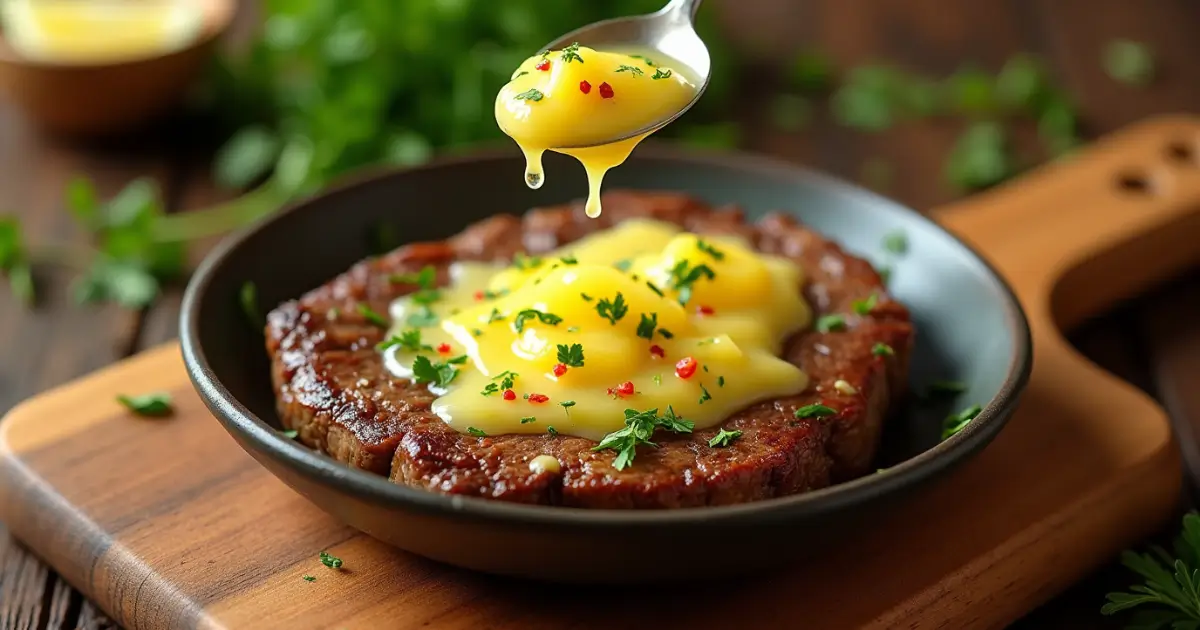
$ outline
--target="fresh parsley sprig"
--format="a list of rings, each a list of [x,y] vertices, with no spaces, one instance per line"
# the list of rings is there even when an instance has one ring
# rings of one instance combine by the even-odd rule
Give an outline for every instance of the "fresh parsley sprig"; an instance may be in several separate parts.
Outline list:
[[[627,314],[628,307],[621,292],[618,292],[612,300],[605,298],[600,299],[597,303],[596,310],[600,316],[610,321],[613,326]]]
[[[441,387],[446,387],[457,377],[459,370],[454,366],[464,364],[468,360],[465,355],[449,359],[443,362],[432,362],[427,356],[419,355],[414,360],[412,367],[414,382],[420,384],[431,383]]]
[[[562,318],[560,316],[535,309],[526,309],[519,312],[514,320],[513,328],[517,333],[522,333],[527,322],[531,319],[535,319],[546,325],[552,326],[556,326],[562,322]]]
[[[1128,627],[1143,630],[1179,630],[1200,628],[1200,514],[1192,510],[1182,518],[1182,529],[1173,544],[1174,557],[1161,547],[1152,547],[1150,553],[1124,552],[1121,557],[1121,563],[1142,578],[1144,583],[1131,586],[1128,592],[1115,592],[1106,595],[1108,602],[1101,609],[1101,614],[1110,615],[1140,607],[1146,607],[1135,612]]]
[[[584,367],[584,353],[582,344],[557,344],[557,358],[558,362],[571,367]]]
[[[691,433],[694,428],[694,423],[677,416],[670,405],[666,413],[660,416],[657,408],[639,412],[632,409],[625,410],[625,427],[606,435],[592,451],[598,451],[611,449],[618,453],[612,464],[618,470],[622,470],[629,466],[636,456],[636,448],[641,445],[657,447],[650,439],[656,430],[661,429],[678,433]]]

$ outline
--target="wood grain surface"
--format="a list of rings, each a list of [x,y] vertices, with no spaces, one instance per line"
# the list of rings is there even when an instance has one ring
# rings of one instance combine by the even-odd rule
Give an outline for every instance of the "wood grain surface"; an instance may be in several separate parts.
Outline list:
[[[786,51],[811,46],[829,51],[842,68],[868,60],[891,59],[911,69],[941,74],[970,61],[995,70],[1011,52],[1028,51],[1043,55],[1060,81],[1075,95],[1088,135],[1103,133],[1154,113],[1200,110],[1200,81],[1195,81],[1194,60],[1200,56],[1196,6],[1186,0],[1131,3],[1124,0],[984,0],[952,4],[937,0],[745,0],[735,3],[709,2],[704,9],[720,11],[731,32],[764,57],[780,57]],[[152,167],[160,174],[172,209],[196,207],[217,196],[207,178],[203,133],[188,123],[156,130],[123,146],[69,147],[35,135],[6,102],[0,104],[0,212],[18,214],[36,237],[80,238],[64,212],[60,189],[73,172],[87,173],[109,192]],[[173,291],[146,313],[124,313],[111,309],[76,310],[69,303],[65,274],[43,278],[46,298],[35,312],[25,311],[0,290],[0,340],[6,350],[0,362],[0,412],[31,395],[174,336],[179,292]],[[1200,299],[1200,270],[1193,270],[1149,296],[1123,301],[1110,315],[1083,323],[1071,337],[1074,344],[1109,370],[1162,400],[1174,416],[1200,433],[1200,352],[1200,320],[1189,316]],[[883,192],[918,208],[929,208],[956,197],[940,176],[944,157],[958,125],[939,122],[906,125],[878,134],[862,134],[834,126],[825,112],[817,111],[811,125],[797,132],[782,132],[770,126],[765,99],[739,103],[749,121],[748,146],[852,179],[862,179],[864,165],[873,157],[890,162],[893,174]],[[0,628],[107,628],[109,623],[97,609],[0,531]],[[1109,565],[1018,625],[1029,628],[1119,628],[1121,623],[1098,617],[1104,591],[1128,585],[1125,572]],[[1116,36],[1148,41],[1158,53],[1162,80],[1136,91],[1114,83],[1102,73],[1098,58],[1104,44]]]

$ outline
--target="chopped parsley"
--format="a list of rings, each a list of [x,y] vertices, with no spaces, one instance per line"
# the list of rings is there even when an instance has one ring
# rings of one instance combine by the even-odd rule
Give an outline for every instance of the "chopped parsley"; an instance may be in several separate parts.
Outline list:
[[[965,383],[957,381],[937,380],[928,384],[926,390],[926,396],[931,397],[942,395],[956,395],[964,392],[968,389]]]
[[[247,320],[254,327],[261,330],[266,324],[266,320],[262,315],[258,305],[257,294],[257,289],[255,283],[247,281],[243,284],[239,292],[239,300],[243,313]]]
[[[663,291],[651,282],[647,281],[646,284],[650,289],[660,297],[665,297]]]
[[[720,261],[724,260],[725,254],[702,239],[697,239],[697,248],[701,251],[713,257],[715,260]]]
[[[514,74],[510,79],[510,81],[522,76],[529,74],[529,72],[527,71],[521,70]]]
[[[574,333],[579,331],[579,328],[576,326],[572,326],[565,329],[570,333]]]
[[[612,466],[618,470],[622,470],[631,464],[636,455],[636,449],[639,445],[658,446],[650,439],[658,428],[678,433],[692,433],[695,423],[677,417],[672,407],[668,407],[666,415],[659,416],[657,408],[641,412],[631,409],[625,409],[625,427],[608,434],[592,451],[599,451],[609,449],[618,452]]]
[[[320,562],[331,569],[340,569],[343,565],[343,560],[330,554],[323,550],[319,555]]]
[[[819,317],[815,325],[817,332],[825,333],[844,330],[846,326],[845,318],[837,314],[832,314]]]
[[[569,416],[570,412],[569,411],[570,408],[576,405],[576,402],[572,400],[563,401],[558,404],[563,407],[566,414]]]
[[[553,425],[548,425],[547,428],[547,433],[553,436],[558,436],[558,432]]]
[[[303,578],[302,579],[307,582],[314,582],[318,579],[317,578],[311,575],[305,575],[301,577]]]
[[[435,326],[439,321],[438,317],[428,306],[424,306],[419,310],[412,313],[405,320],[406,324],[413,327],[420,328]]]
[[[468,426],[466,431],[469,435],[477,437],[486,437],[487,433],[479,429],[472,426]]]
[[[588,301],[588,302],[593,301],[593,297],[585,293],[580,292],[580,296],[583,300]]]
[[[526,322],[531,319],[536,319],[542,323],[551,326],[556,326],[562,322],[562,318],[554,314],[545,312],[535,309],[526,309],[519,312],[516,317],[513,324],[513,329],[519,333],[523,332]]]
[[[600,299],[596,307],[598,314],[602,317],[609,320],[612,326],[626,315],[628,308],[625,302],[622,294],[618,292],[612,302],[606,298]]]
[[[722,428],[716,436],[709,440],[708,445],[713,448],[722,447],[727,447],[742,436],[743,432],[739,430],[732,431],[728,431]]]
[[[655,375],[654,375],[652,380],[656,383],[654,384],[661,386],[662,382],[662,378],[661,374],[657,374]]]
[[[562,61],[569,63],[573,61],[577,61],[583,64],[584,60],[579,56],[578,52],[580,47],[579,42],[575,42],[563,49],[560,57]]]
[[[584,354],[582,344],[572,344],[569,346],[565,344],[557,344],[557,358],[559,362],[570,367],[584,367]]]
[[[578,259],[574,256],[568,255],[560,258],[561,262],[566,265],[578,265]]]
[[[657,326],[657,313],[644,314],[643,312],[640,316],[641,319],[637,329],[637,336],[644,338],[648,340],[652,340]]]
[[[170,395],[166,393],[152,393],[138,396],[117,395],[117,401],[137,415],[157,417],[169,415],[173,412]]]
[[[614,71],[617,73],[628,72],[635,77],[644,75],[644,71],[642,69],[635,66],[626,65],[622,64]]]
[[[502,390],[511,389],[515,383],[515,379],[520,374],[510,371],[505,371],[491,378],[491,382],[487,384],[480,394],[486,396],[496,393]]]
[[[896,230],[885,235],[882,240],[882,248],[889,253],[896,255],[903,255],[907,253],[908,249],[908,241],[905,232],[900,230]]]
[[[536,422],[536,417],[529,416],[531,417],[525,417],[521,418],[520,423],[522,424],[526,424]]]
[[[715,276],[714,272],[706,265],[702,264],[692,267],[688,260],[681,260],[672,267],[670,274],[673,289],[678,290],[678,302],[682,305],[686,305],[691,298],[694,284],[702,278],[712,280]]]
[[[820,404],[811,404],[798,408],[794,413],[795,418],[803,419],[828,416],[836,414],[835,410],[827,406]]]
[[[700,386],[702,393],[699,399],[699,404],[703,404],[707,401],[712,399],[711,395],[704,385],[700,383]]]
[[[389,324],[387,319],[377,312],[370,308],[370,306],[364,303],[358,303],[356,307],[357,312],[373,325],[386,328]]]
[[[674,335],[672,332],[664,328],[660,328],[658,331],[659,334],[666,339],[673,339]]]
[[[428,264],[418,272],[413,273],[393,274],[389,276],[390,283],[409,284],[414,284],[421,288],[430,289],[436,285],[436,268]]]
[[[434,350],[431,346],[421,343],[421,331],[415,328],[411,328],[401,332],[399,335],[392,335],[387,339],[377,345],[378,350],[383,351],[397,346],[409,352],[430,351]]]
[[[894,356],[894,351],[892,347],[882,342],[876,342],[872,348],[872,355],[879,357],[882,356]]]
[[[534,256],[529,256],[523,252],[518,252],[514,255],[513,264],[518,270],[526,271],[535,269],[543,264],[542,258]]]
[[[473,336],[478,337],[482,336],[484,332],[480,329],[478,328],[474,328],[470,330],[472,331]]]
[[[514,100],[538,101],[542,100],[544,97],[543,93],[539,90],[535,88],[532,88],[514,96]]]
[[[505,315],[501,314],[497,308],[493,308],[487,320],[487,323],[493,323],[497,321],[501,321],[505,319]]]
[[[650,77],[654,80],[665,79],[669,78],[673,75],[673,71],[669,69],[656,68],[655,74]]]
[[[646,65],[651,67],[655,67],[656,65],[652,60],[645,56],[641,55],[628,55],[629,57],[637,59],[641,59]]]
[[[878,303],[878,294],[872,293],[868,298],[861,300],[855,300],[852,304],[852,310],[859,315],[869,315]]]
[[[613,265],[614,267],[623,272],[628,272],[632,265],[632,259],[623,259],[616,261]]]
[[[289,430],[285,430],[279,431],[280,435],[288,439],[296,439],[298,436],[298,430],[293,429]]]
[[[969,422],[975,418],[982,410],[979,405],[974,405],[947,417],[944,421],[941,439],[945,440],[955,435],[965,428]]]
[[[718,382],[718,387],[723,387],[725,383],[725,378],[722,374],[722,376],[718,376],[718,377],[717,384]]]
[[[459,371],[453,365],[463,363],[466,359],[466,355],[443,362],[433,363],[428,357],[421,355],[415,358],[412,367],[414,382],[419,384],[432,383],[440,387],[446,387],[455,379]]]

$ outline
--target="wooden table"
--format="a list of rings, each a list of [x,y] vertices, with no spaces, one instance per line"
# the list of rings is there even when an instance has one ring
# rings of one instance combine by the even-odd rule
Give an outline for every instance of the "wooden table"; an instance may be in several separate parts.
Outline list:
[[[746,0],[736,3],[711,3],[731,29],[769,56],[804,43],[829,52],[841,67],[886,58],[913,69],[946,74],[968,60],[994,70],[1014,51],[1041,53],[1080,104],[1089,137],[1156,113],[1200,110],[1200,82],[1193,76],[1200,45],[1194,34],[1200,15],[1187,0],[1130,3],[1125,0],[977,0],[969,3],[938,0],[827,0],[823,1]],[[138,138],[104,146],[74,147],[37,135],[7,103],[0,103],[0,211],[18,215],[34,241],[69,240],[83,236],[63,209],[62,190],[74,173],[94,177],[102,193],[111,194],[135,176],[148,175],[160,185],[171,212],[200,207],[221,197],[208,181],[203,132],[191,125],[166,124]],[[175,336],[180,288],[171,288],[154,307],[141,312],[72,306],[65,273],[41,275],[41,300],[35,311],[22,308],[6,292],[0,292],[0,413],[20,400]],[[1177,282],[1076,330],[1071,338],[1086,355],[1160,399],[1182,425],[1200,425],[1200,316],[1200,269]],[[950,122],[906,125],[881,134],[865,135],[834,126],[821,111],[808,128],[790,134],[773,130],[764,115],[749,123],[748,146],[856,180],[868,158],[881,158],[893,164],[893,185],[882,192],[923,210],[956,197],[941,178],[942,162],[959,126]],[[98,610],[6,534],[0,524],[0,629],[108,628],[112,625]],[[1129,579],[1121,568],[1110,565],[1018,623],[1019,627],[1095,628],[1121,626],[1098,615],[1105,591],[1127,585]],[[1099,64],[1100,50],[1109,39],[1124,36],[1150,43],[1158,53],[1162,79],[1143,91],[1120,86],[1105,76]],[[740,104],[740,112],[766,111],[757,89]],[[1194,472],[1196,441],[1192,434],[1181,437]]]

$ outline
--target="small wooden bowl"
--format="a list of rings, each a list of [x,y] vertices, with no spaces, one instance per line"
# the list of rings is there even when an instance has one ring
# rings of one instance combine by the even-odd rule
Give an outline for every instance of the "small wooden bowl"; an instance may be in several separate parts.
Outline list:
[[[161,55],[123,61],[92,64],[49,62],[21,57],[7,41],[0,37],[0,86],[36,126],[55,135],[93,137],[120,133],[166,112],[180,101],[207,61],[219,36],[229,27],[236,9],[235,0],[190,0],[201,5],[203,21],[199,35],[186,47]]]

